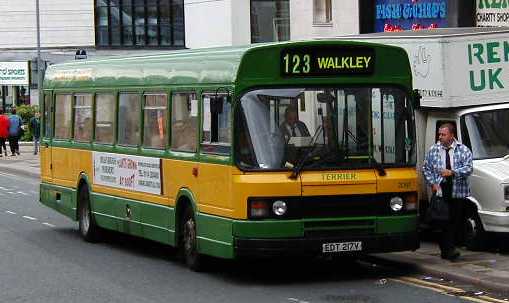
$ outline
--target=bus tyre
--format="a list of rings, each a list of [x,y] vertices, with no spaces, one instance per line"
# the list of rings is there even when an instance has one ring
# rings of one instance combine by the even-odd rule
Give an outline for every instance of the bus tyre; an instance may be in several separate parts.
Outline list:
[[[99,235],[100,231],[98,226],[97,226],[91,211],[89,195],[89,192],[86,186],[80,187],[78,205],[79,213],[78,211],[79,229],[80,233],[85,241],[90,242],[97,242],[99,239]]]
[[[185,210],[183,214],[181,231],[182,231],[181,243],[180,247],[185,264],[193,271],[200,271],[203,269],[202,262],[202,256],[198,253],[197,244],[196,221],[194,216],[192,207],[188,206]]]
[[[484,241],[486,235],[476,208],[469,208],[467,212],[465,219],[464,232],[464,240],[466,248],[473,251],[479,250],[483,249],[485,245]]]

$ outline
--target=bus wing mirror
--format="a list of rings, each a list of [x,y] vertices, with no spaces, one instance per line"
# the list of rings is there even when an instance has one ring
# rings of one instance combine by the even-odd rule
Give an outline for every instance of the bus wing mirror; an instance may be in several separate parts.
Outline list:
[[[412,92],[412,105],[414,109],[417,109],[421,107],[421,101],[422,97],[418,89],[414,89]]]

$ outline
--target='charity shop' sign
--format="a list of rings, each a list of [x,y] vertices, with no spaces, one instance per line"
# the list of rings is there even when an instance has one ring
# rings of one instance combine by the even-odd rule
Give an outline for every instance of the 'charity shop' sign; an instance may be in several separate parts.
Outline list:
[[[161,159],[155,158],[127,155],[98,152],[93,152],[94,170],[94,183],[100,185],[108,186],[123,189],[155,194],[161,194],[162,185],[161,184]]]

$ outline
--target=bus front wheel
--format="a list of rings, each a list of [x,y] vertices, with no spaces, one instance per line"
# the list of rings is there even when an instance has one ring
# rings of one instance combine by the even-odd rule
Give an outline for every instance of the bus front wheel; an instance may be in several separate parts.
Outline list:
[[[192,207],[187,207],[183,214],[182,221],[182,229],[181,227],[182,234],[181,241],[181,245],[180,245],[183,258],[185,263],[191,270],[198,271],[202,270],[202,258],[198,252],[197,244],[196,221],[193,212]]]
[[[85,241],[90,242],[97,242],[99,239],[99,227],[97,226],[91,211],[89,193],[87,186],[81,186],[78,196],[79,200],[78,208],[79,210],[78,214],[79,226],[79,230],[81,235]]]

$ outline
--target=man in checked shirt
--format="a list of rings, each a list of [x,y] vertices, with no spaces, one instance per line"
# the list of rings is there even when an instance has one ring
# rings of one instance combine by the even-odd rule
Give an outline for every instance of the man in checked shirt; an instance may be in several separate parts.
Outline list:
[[[433,193],[441,193],[444,199],[449,204],[449,219],[445,224],[440,240],[441,258],[453,261],[461,255],[455,247],[456,238],[461,232],[465,201],[465,198],[470,195],[470,188],[468,182],[468,178],[471,174],[473,169],[472,154],[469,148],[457,141],[454,136],[455,132],[455,126],[451,123],[445,123],[440,126],[438,131],[439,141],[430,147],[424,161],[423,171],[426,181],[431,187]]]

